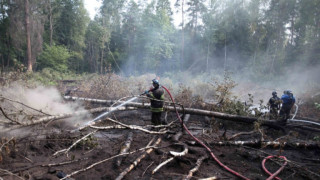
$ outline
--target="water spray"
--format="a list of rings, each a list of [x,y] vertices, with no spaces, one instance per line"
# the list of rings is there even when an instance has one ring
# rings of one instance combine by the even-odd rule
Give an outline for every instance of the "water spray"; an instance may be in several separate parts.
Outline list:
[[[117,110],[121,107],[137,99],[137,97],[132,97],[132,98],[126,101],[115,107],[111,107],[111,109],[110,110],[105,112],[101,114],[97,117],[90,121],[86,123],[82,126],[77,129],[72,131],[73,132],[78,131],[76,130],[81,130],[89,126],[93,123],[99,120],[104,117],[105,117],[110,113]]]

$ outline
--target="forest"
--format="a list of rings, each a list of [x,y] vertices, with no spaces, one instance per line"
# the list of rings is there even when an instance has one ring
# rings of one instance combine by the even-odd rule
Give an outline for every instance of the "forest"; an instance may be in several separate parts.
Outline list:
[[[226,179],[283,179],[320,180],[320,0],[90,0],[100,3],[93,18],[89,14],[86,0],[0,0],[0,179],[38,180],[135,179],[199,179],[203,180]]]
[[[318,69],[320,54],[320,29],[319,24],[320,4],[318,0],[189,0],[177,0],[171,8],[169,0],[136,1],[132,0],[108,0],[102,1],[95,18],[91,20],[82,0],[31,0],[27,1],[1,0],[0,5],[0,48],[1,72],[9,71],[23,64],[25,71],[40,71],[47,68],[60,72],[87,73],[95,73],[104,74],[111,68],[114,72],[126,75],[135,75],[150,72],[162,75],[168,72],[178,72],[185,71],[195,73],[214,72],[223,70],[245,74],[255,79],[268,80],[291,71],[301,71],[305,69]],[[178,25],[174,25],[174,16],[179,16],[181,20]]]

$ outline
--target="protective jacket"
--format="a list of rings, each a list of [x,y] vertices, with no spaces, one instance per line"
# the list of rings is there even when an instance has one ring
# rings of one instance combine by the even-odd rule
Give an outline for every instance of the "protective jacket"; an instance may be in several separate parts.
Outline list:
[[[295,97],[293,95],[285,94],[284,95],[283,94],[281,98],[282,102],[282,106],[286,106],[291,107],[294,105],[295,101]]]
[[[164,101],[163,103],[164,97],[164,91],[162,87],[156,87],[158,88],[153,88],[153,89],[149,91],[151,92],[146,95],[150,98],[151,98],[151,112],[161,112],[163,111]]]
[[[269,99],[269,102],[270,108],[276,109],[280,109],[280,98],[276,96],[272,97]]]

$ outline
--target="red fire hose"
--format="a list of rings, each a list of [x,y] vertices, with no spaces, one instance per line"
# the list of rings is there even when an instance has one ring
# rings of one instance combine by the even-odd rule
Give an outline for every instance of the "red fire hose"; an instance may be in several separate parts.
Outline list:
[[[285,156],[269,156],[265,158],[264,159],[262,162],[262,167],[265,172],[271,176],[266,180],[270,180],[274,178],[278,180],[282,180],[280,178],[276,177],[279,173],[283,170],[287,163],[287,160]],[[282,159],[285,160],[285,161],[281,167],[274,173],[273,174],[268,171],[265,166],[265,162],[269,159],[274,157],[277,157]]]
[[[167,92],[168,93],[170,97],[172,102],[173,102],[174,108],[176,112],[177,116],[179,120],[183,125],[184,128],[189,135],[199,143],[205,148],[207,149],[207,150],[216,162],[225,169],[231,173],[243,179],[248,180],[250,179],[246,177],[235,171],[231,169],[225,165],[213,154],[212,150],[201,141],[197,138],[191,134],[191,133],[185,125],[180,117],[178,112],[176,108],[174,100],[170,92],[166,87],[162,86]]]

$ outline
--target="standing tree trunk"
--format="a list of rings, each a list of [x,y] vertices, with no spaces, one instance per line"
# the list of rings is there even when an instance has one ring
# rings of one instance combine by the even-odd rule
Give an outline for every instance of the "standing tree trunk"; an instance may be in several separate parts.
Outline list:
[[[104,51],[104,47],[102,47],[101,50],[101,57],[100,70],[100,74],[103,74],[103,61]],[[104,46],[104,45],[103,44],[103,46]]]
[[[225,51],[224,64],[224,73],[226,71],[227,57],[227,47],[226,43],[227,39],[227,33],[225,33]]]
[[[182,42],[181,53],[181,58],[180,67],[181,69],[184,59],[184,0],[182,0],[181,4],[182,10],[181,9],[182,17],[182,29],[181,27],[182,33],[182,39],[181,44]]]
[[[207,51],[206,64],[206,71],[208,74],[208,68],[209,54],[210,42],[208,42]]]
[[[49,19],[50,33],[50,46],[52,46],[52,42],[53,32],[53,26],[52,11],[51,0],[49,0]]]
[[[32,60],[31,47],[30,30],[30,22],[29,17],[30,19],[29,15],[30,17],[29,10],[29,0],[25,0],[25,23],[27,43],[27,68],[28,72],[32,72]]]

